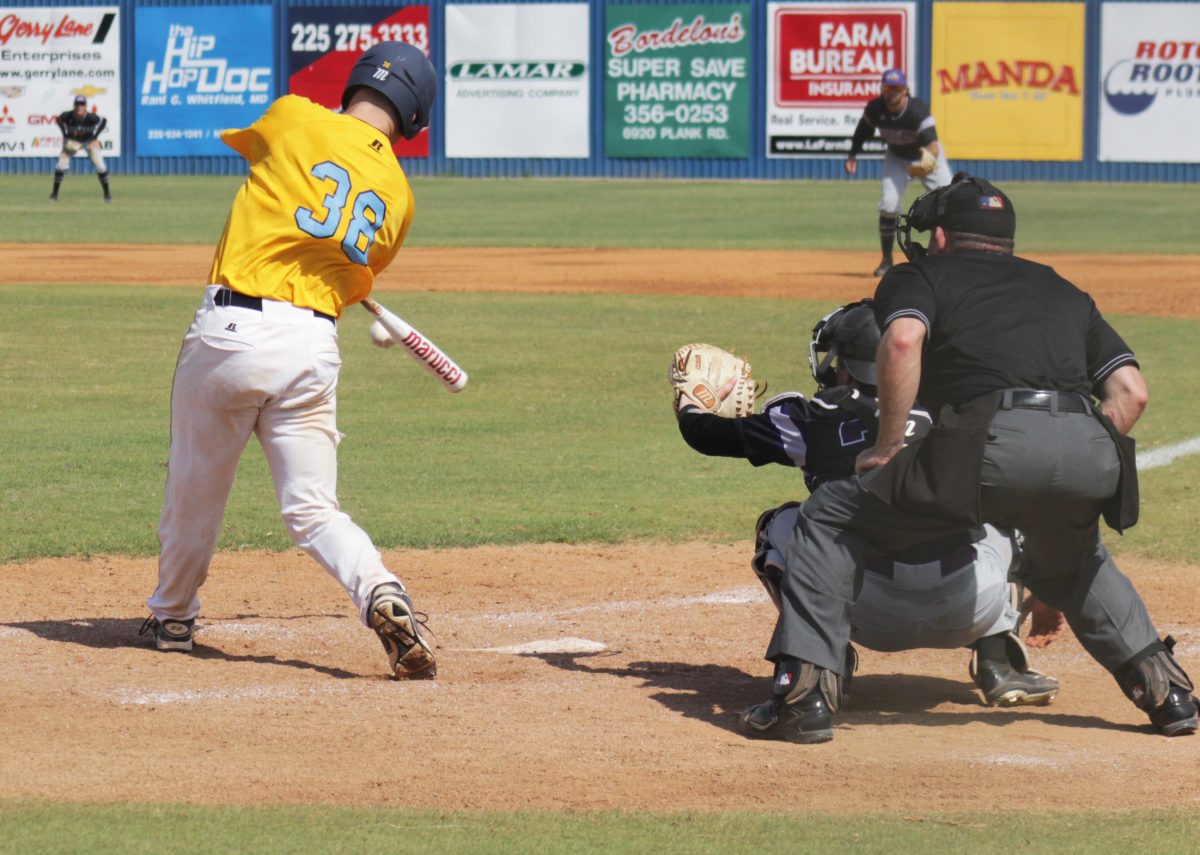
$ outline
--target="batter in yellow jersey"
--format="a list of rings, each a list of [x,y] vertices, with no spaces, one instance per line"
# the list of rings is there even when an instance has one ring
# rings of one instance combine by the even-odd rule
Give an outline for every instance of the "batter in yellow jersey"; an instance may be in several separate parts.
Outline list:
[[[278,99],[257,122],[247,129],[224,131],[221,139],[250,162],[250,177],[238,192],[216,251],[209,281],[247,295],[279,300],[339,317],[343,308],[369,296],[374,277],[389,265],[404,239],[412,219],[414,202],[410,186],[392,151],[391,142],[378,128],[350,116],[334,113],[299,96],[291,95]]]
[[[387,568],[368,535],[340,509],[337,494],[336,392],[341,362],[337,320],[344,308],[370,295],[375,276],[390,264],[407,234],[414,208],[412,192],[391,148],[396,140],[413,137],[427,127],[437,88],[437,74],[422,50],[402,42],[381,42],[364,53],[349,73],[340,115],[294,95],[280,98],[249,128],[224,132],[222,139],[248,161],[251,172],[236,196],[217,249],[203,299],[184,340],[176,366],[171,398],[171,440],[164,503],[158,526],[160,545],[157,588],[147,602],[151,612],[142,629],[160,650],[190,651],[200,606],[199,589],[205,582],[242,451],[254,435],[262,445],[275,485],[283,521],[294,542],[316,560],[347,591],[362,620],[381,640],[394,678],[426,678],[436,675],[435,659],[402,581]]]

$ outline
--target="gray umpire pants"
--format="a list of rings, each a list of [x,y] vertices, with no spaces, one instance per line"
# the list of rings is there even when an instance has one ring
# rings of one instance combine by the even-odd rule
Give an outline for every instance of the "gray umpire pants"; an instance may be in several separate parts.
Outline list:
[[[1111,673],[1159,638],[1140,596],[1098,539],[1101,505],[1116,492],[1119,473],[1117,451],[1105,428],[1090,414],[1002,408],[991,422],[981,478],[981,499],[984,521],[1018,529],[1024,534],[1024,559],[1019,578],[1041,601],[1062,611],[1082,646]],[[850,637],[850,612],[860,585],[864,561],[876,555],[899,552],[954,531],[946,523],[893,508],[865,488],[869,474],[825,483],[804,503],[787,550],[780,614],[766,658],[794,657],[841,674]]]

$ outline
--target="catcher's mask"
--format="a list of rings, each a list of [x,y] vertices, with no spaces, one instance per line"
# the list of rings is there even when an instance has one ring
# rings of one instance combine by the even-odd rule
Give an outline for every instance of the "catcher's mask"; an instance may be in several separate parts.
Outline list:
[[[810,371],[821,389],[837,386],[835,363],[839,356],[853,379],[866,386],[877,385],[876,364],[876,351],[881,337],[870,298],[840,307],[828,314],[814,326],[809,351]]]
[[[958,172],[949,185],[923,194],[914,201],[906,214],[900,216],[897,221],[897,241],[908,261],[914,261],[928,254],[928,247],[914,242],[911,231],[931,231],[936,225],[946,229],[1008,239],[1012,239],[1015,233],[1015,212],[1010,199],[985,179],[972,177],[967,172]]]
[[[346,109],[355,90],[361,87],[371,88],[383,94],[395,109],[398,124],[397,129],[405,139],[412,139],[429,124],[431,112],[438,88],[437,76],[433,65],[421,50],[413,45],[399,41],[384,41],[373,46],[361,56],[351,70],[342,97],[342,110]]]

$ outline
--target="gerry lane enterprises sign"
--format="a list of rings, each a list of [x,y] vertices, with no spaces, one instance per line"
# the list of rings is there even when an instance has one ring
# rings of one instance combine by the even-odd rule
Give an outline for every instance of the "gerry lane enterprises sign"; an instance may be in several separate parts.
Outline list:
[[[750,40],[748,26],[750,7],[746,5],[609,5],[606,10],[605,98],[605,151],[608,157],[678,157],[745,158],[748,154]]]

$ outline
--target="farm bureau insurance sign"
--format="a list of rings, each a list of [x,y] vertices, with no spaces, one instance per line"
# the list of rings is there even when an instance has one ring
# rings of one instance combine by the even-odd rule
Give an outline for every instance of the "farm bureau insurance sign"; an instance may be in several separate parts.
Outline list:
[[[476,157],[581,158],[589,157],[589,6],[581,3],[535,4],[452,4],[445,6],[445,153],[448,158]]]
[[[347,77],[362,52],[383,40],[404,41],[422,50],[428,56],[430,51],[429,6],[413,5],[398,9],[392,6],[352,6],[288,7],[288,88],[290,93],[300,95],[331,109],[340,111],[342,94]],[[429,157],[429,130],[424,128],[413,140],[399,140],[392,149],[400,157]]]
[[[891,67],[904,69],[915,92],[915,4],[768,3],[768,22],[766,134],[768,157],[815,157],[844,156],[849,152],[853,134],[867,101],[879,95],[882,73]],[[882,155],[885,147],[880,139],[871,139],[863,146],[865,155]]]
[[[1105,161],[1194,163],[1200,160],[1196,145],[1200,137],[1200,3],[1108,3],[1101,7],[1100,77],[1102,89],[1100,101],[1098,159]]]
[[[982,3],[936,2],[933,7],[931,106],[948,158],[1077,161],[1083,158],[1084,4],[1047,2]]]
[[[274,44],[271,6],[262,5],[207,7],[137,7],[135,53],[137,72],[137,154],[141,156],[238,155],[220,141],[219,134],[223,129],[249,126],[263,113],[273,94],[273,66]]]
[[[58,114],[72,108],[74,96],[85,95],[91,108],[108,120],[108,126],[99,138],[101,152],[107,157],[121,154],[120,32],[118,7],[25,7],[0,9],[0,157],[58,156],[62,147],[62,135],[54,121]]]
[[[749,5],[609,5],[606,10],[605,149],[609,157],[687,157],[742,158],[748,157],[749,73]]]

